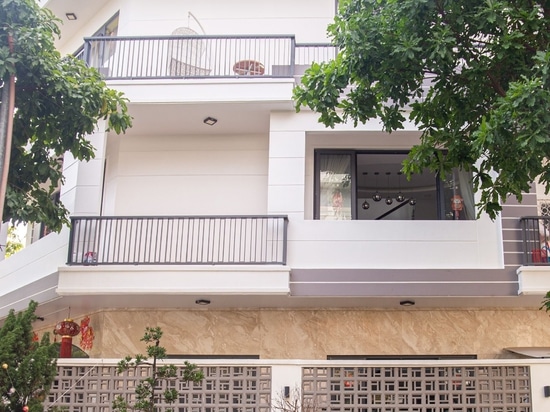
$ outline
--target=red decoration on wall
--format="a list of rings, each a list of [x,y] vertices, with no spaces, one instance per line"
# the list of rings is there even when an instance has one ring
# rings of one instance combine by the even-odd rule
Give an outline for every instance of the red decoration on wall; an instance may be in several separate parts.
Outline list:
[[[34,342],[38,342],[39,340],[38,334],[37,333],[33,331],[33,335],[32,340]]]
[[[87,315],[81,320],[80,331],[81,329],[81,334],[80,347],[84,350],[88,350],[92,349],[93,345],[94,335],[93,328],[89,325],[90,319]]]
[[[55,333],[62,336],[61,344],[60,349],[60,358],[70,358],[72,355],[72,337],[78,335],[80,328],[78,324],[71,319],[66,319],[56,324]]]

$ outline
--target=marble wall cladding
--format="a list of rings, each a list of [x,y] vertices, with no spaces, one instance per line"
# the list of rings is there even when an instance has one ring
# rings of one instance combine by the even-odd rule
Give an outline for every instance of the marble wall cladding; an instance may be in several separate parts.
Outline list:
[[[550,342],[550,317],[544,312],[533,310],[399,310],[392,311],[362,310],[209,310],[115,310],[89,314],[95,335],[94,346],[88,353],[91,357],[118,358],[131,354],[144,353],[145,344],[140,341],[146,326],[160,326],[164,332],[162,343],[170,354],[193,355],[258,355],[264,359],[326,359],[326,355],[412,355],[435,354],[475,354],[480,358],[513,357],[504,347],[533,346],[548,346]],[[78,345],[79,336],[73,342]]]

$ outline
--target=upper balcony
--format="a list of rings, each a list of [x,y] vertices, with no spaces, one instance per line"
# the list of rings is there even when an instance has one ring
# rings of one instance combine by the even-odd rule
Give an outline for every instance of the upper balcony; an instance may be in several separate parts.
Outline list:
[[[125,37],[93,37],[85,38],[85,44],[78,56],[100,71],[106,79],[158,79],[254,77],[265,78],[289,78],[300,75],[313,62],[323,62],[335,58],[337,48],[328,44],[298,44],[293,35],[279,36],[218,36],[196,35],[172,35],[168,36]]]

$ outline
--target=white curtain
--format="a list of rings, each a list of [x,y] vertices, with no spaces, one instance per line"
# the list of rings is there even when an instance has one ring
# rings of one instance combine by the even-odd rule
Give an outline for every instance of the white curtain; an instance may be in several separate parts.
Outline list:
[[[456,180],[458,183],[460,195],[462,196],[464,204],[464,211],[466,220],[474,220],[476,216],[475,207],[475,202],[473,190],[472,179],[471,172],[466,171],[462,170],[457,170],[453,173],[457,178]]]

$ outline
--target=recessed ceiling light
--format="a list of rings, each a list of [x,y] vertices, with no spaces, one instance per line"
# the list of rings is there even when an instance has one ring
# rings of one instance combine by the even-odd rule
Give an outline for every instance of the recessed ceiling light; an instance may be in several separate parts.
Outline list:
[[[195,304],[200,305],[208,305],[212,302],[210,300],[206,299],[197,299],[195,302]]]
[[[208,116],[210,117],[207,117],[202,121],[206,124],[212,126],[216,124],[218,120],[215,118]]]
[[[66,16],[68,20],[77,20],[77,17],[75,13],[69,12],[70,13],[66,13]]]
[[[400,305],[403,306],[414,306],[415,304],[415,302],[411,300],[402,300],[404,301],[400,301]]]

